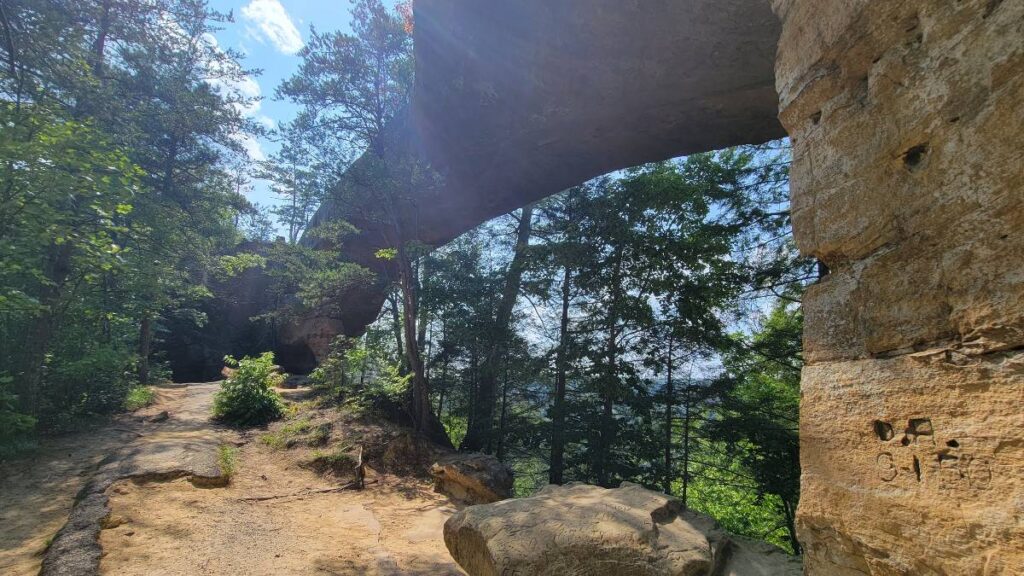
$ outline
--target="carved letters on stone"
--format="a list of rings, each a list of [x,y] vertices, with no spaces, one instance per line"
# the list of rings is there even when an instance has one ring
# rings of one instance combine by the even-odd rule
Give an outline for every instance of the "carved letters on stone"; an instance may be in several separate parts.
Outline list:
[[[872,424],[875,436],[885,447],[876,455],[874,464],[878,479],[885,483],[897,482],[908,487],[936,488],[940,490],[955,490],[969,488],[984,490],[990,488],[992,480],[992,472],[989,458],[965,450],[957,439],[950,439],[940,443],[936,441],[936,433],[930,418],[909,418],[903,434],[895,435],[892,422],[876,419]]]

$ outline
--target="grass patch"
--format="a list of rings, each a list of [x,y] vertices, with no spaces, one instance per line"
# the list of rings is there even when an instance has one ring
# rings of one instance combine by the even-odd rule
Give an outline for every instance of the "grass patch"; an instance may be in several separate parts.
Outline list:
[[[337,475],[342,476],[347,476],[352,475],[357,464],[356,456],[350,452],[351,447],[347,446],[340,446],[330,451],[315,450],[308,464],[311,468],[320,473],[332,472]]]
[[[315,426],[307,417],[284,425],[275,432],[267,433],[259,438],[262,443],[274,449],[288,449],[300,444],[304,444],[312,447],[324,445],[330,437],[331,423],[323,423]]]
[[[129,411],[134,411],[150,405],[155,401],[155,392],[150,386],[139,385],[130,389],[124,401],[124,408]]]
[[[222,474],[226,478],[230,481],[237,470],[237,456],[238,450],[233,446],[224,444],[219,447],[218,454],[218,464]]]

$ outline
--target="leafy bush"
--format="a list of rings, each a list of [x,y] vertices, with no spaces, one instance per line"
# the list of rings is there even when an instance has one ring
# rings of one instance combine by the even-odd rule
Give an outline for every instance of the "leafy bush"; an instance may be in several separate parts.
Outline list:
[[[13,379],[9,376],[0,376],[0,460],[34,445],[31,436],[36,424],[35,418],[18,412],[17,407],[17,397],[8,391],[7,387]]]
[[[124,404],[125,409],[129,411],[134,411],[146,407],[153,403],[155,396],[153,389],[147,386],[139,385],[130,389],[125,399]]]
[[[53,357],[48,369],[46,387],[43,399],[44,404],[42,412],[50,416],[43,423],[44,428],[53,431],[64,430],[75,427],[77,418],[116,412],[123,408],[125,400],[136,381],[136,355],[122,345],[97,343],[74,351],[59,350]]]
[[[273,354],[268,351],[256,358],[246,357],[239,361],[229,356],[225,358],[225,363],[235,368],[234,374],[222,383],[221,388],[215,395],[213,410],[215,418],[232,424],[245,426],[260,425],[279,418],[283,415],[284,407],[281,398],[272,388],[283,383],[284,377],[276,372]]]

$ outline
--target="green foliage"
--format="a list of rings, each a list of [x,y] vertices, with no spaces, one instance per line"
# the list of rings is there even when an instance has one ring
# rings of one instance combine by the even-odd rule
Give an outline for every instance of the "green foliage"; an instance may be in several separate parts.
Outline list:
[[[46,411],[49,421],[45,421],[49,429],[64,429],[77,418],[111,413],[122,409],[129,392],[136,384],[135,370],[137,358],[132,352],[115,343],[79,342],[72,341],[61,345],[48,360]]]
[[[223,476],[229,480],[233,477],[237,470],[238,462],[238,449],[233,446],[223,444],[218,447],[218,465]]]
[[[400,366],[384,357],[379,348],[368,347],[361,341],[339,339],[332,346],[332,351],[310,376],[313,386],[330,392],[333,396],[344,401],[347,407],[358,413],[376,409],[390,412],[404,403],[409,390],[410,374],[402,374]]]
[[[385,261],[391,261],[396,259],[398,254],[397,249],[391,248],[383,248],[376,251],[374,255],[377,259]]]
[[[226,364],[236,366],[234,374],[222,383],[221,388],[214,396],[213,414],[215,418],[235,425],[246,426],[262,425],[281,417],[284,412],[283,403],[279,395],[273,388],[283,383],[283,376],[276,372],[272,352],[266,352],[256,358],[245,357],[239,361],[229,357],[225,357]]]
[[[275,432],[269,433],[260,437],[261,442],[274,449],[284,449],[291,448],[301,443],[311,447],[324,445],[329,440],[331,428],[331,423],[323,423],[315,426],[307,417],[286,424]]]
[[[741,466],[752,485],[757,504],[772,503],[762,508],[775,526],[781,526],[783,530],[759,535],[792,551],[800,551],[795,536],[794,517],[799,498],[800,474],[798,431],[801,357],[802,316],[799,308],[781,300],[771,311],[752,335],[734,335],[735,347],[723,355],[724,372],[717,383],[722,389],[715,417],[706,424],[705,429],[709,438],[721,444],[729,461]],[[740,533],[758,533],[752,529]]]
[[[0,88],[0,256],[0,364],[10,376],[20,412],[38,418],[41,429],[58,430],[79,418],[119,409],[134,381],[162,376],[149,365],[156,361],[166,320],[189,317],[202,321],[195,305],[211,293],[205,281],[218,273],[222,254],[230,254],[242,238],[238,224],[252,208],[239,193],[244,186],[232,164],[244,159],[243,138],[261,130],[241,113],[255,101],[239,91],[248,73],[240,66],[237,54],[218,48],[209,40],[218,23],[230,18],[191,0],[163,0],[143,10],[105,10],[94,2],[13,0],[4,4],[4,25],[9,41],[0,45]],[[225,262],[227,269],[239,268],[242,262]]]
[[[155,393],[151,387],[143,385],[139,385],[130,389],[124,401],[124,409],[130,411],[134,411],[148,406],[154,402],[155,398]]]
[[[318,450],[314,451],[309,462],[309,466],[320,473],[331,472],[337,475],[345,476],[352,473],[357,465],[357,460],[355,456],[351,454],[349,446],[340,446],[328,451],[324,451]]]
[[[0,460],[4,459],[34,446],[31,435],[35,428],[36,419],[18,411],[17,398],[7,389],[13,379],[9,376],[0,376]]]
[[[219,271],[225,277],[235,277],[249,269],[256,268],[266,268],[266,259],[262,256],[258,254],[248,253],[240,253],[242,254],[220,256],[219,261]]]
[[[466,435],[468,430],[468,418],[457,414],[444,414],[441,420],[444,427],[451,441],[454,446],[460,446]]]
[[[742,464],[723,457],[717,459],[706,453],[701,453],[701,458],[713,459],[697,473],[689,487],[688,507],[714,517],[727,531],[767,541],[793,554],[793,551],[784,516],[781,512],[782,502],[778,496],[761,492],[757,487],[746,480],[746,471]],[[677,482],[674,487],[678,491],[680,487]]]

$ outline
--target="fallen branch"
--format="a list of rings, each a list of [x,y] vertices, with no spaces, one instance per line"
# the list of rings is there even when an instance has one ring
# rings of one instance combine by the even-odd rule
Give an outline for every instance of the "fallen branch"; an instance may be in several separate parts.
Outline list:
[[[238,501],[251,502],[255,502],[286,498],[299,497],[307,496],[317,494],[337,492],[354,489],[360,489],[366,484],[371,484],[376,482],[376,480],[371,480],[367,481],[354,481],[341,486],[316,490],[310,490],[291,494],[268,496],[239,498]]]

